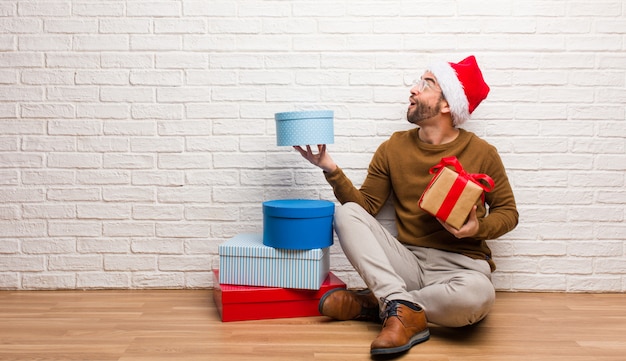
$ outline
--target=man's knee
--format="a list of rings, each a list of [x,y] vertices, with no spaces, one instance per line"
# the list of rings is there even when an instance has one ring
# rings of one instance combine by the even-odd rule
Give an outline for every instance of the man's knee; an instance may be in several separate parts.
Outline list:
[[[339,216],[357,213],[363,212],[364,210],[358,203],[354,202],[347,202],[340,206],[336,207],[335,211],[335,215],[339,215]]]
[[[433,299],[425,309],[428,317],[431,310],[431,322],[448,327],[461,327],[477,323],[487,316],[492,308],[495,301],[495,290],[487,277],[483,275],[475,277],[468,277],[456,284],[455,280],[446,286],[450,290],[455,290],[452,292],[448,292],[444,295],[440,295],[437,300]]]
[[[473,283],[468,289],[466,296],[459,299],[456,306],[461,312],[458,314],[466,316],[459,318],[460,326],[475,324],[485,318],[492,308],[495,302],[496,293],[492,283],[485,277],[481,277],[481,280]]]
[[[485,290],[481,295],[477,295],[474,299],[474,304],[470,306],[473,308],[473,312],[469,312],[468,324],[474,324],[480,321],[486,317],[491,310],[495,302],[495,291],[492,287],[490,290]]]
[[[335,227],[339,227],[343,224],[350,220],[353,220],[356,216],[365,211],[362,207],[356,203],[352,202],[349,202],[335,208],[334,219],[334,223]]]

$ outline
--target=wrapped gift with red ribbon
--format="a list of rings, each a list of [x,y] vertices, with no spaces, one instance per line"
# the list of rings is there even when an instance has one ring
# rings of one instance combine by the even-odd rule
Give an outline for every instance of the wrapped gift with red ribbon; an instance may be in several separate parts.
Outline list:
[[[443,157],[439,164],[432,167],[429,172],[435,175],[420,198],[419,205],[425,211],[457,229],[461,228],[465,223],[472,208],[480,197],[484,203],[484,192],[489,192],[494,188],[495,184],[492,178],[485,174],[471,174],[466,172],[456,157]]]

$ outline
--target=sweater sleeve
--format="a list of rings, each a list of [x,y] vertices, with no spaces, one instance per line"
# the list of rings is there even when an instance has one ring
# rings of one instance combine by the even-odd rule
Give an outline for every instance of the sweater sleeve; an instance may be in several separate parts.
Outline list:
[[[324,173],[326,179],[333,189],[336,198],[342,204],[349,202],[354,202],[358,204],[362,207],[369,213],[375,216],[382,208],[390,195],[391,189],[391,185],[388,168],[386,161],[385,151],[387,142],[384,142],[377,150],[369,166],[367,176],[359,190],[356,188],[339,166],[334,172]]]
[[[486,162],[486,169],[485,173],[491,176],[495,183],[495,187],[492,191],[485,194],[485,201],[489,208],[487,215],[483,218],[479,218],[480,227],[478,233],[473,238],[480,240],[486,240],[495,239],[514,229],[518,223],[519,215],[516,206],[514,195],[505,170],[504,166],[498,153],[494,150]]]

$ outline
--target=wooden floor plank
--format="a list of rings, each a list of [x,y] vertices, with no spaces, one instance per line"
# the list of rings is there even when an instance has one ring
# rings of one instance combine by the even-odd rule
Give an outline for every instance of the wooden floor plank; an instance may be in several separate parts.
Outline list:
[[[100,360],[104,361],[215,360],[273,360],[370,360],[369,345],[380,329],[380,325],[353,321],[336,322],[321,316],[311,317],[221,323],[210,290],[161,290],[121,291],[0,291],[0,360]],[[492,313],[478,325],[457,329],[431,326],[431,339],[399,356],[400,360],[437,361],[516,361],[521,360],[562,361],[624,361],[626,353],[626,294],[500,293]]]

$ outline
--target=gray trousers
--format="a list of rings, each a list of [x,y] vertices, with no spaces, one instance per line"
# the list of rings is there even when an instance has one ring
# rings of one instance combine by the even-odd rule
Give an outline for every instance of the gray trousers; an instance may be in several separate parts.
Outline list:
[[[334,228],[345,255],[370,289],[379,300],[382,308],[384,302],[398,299],[411,301],[420,305],[424,310],[429,322],[448,327],[459,327],[476,323],[485,317],[493,306],[495,299],[495,290],[490,278],[491,272],[488,262],[484,260],[478,260],[459,254],[429,248],[410,246],[401,243],[372,216],[356,203],[347,203],[335,209]]]

